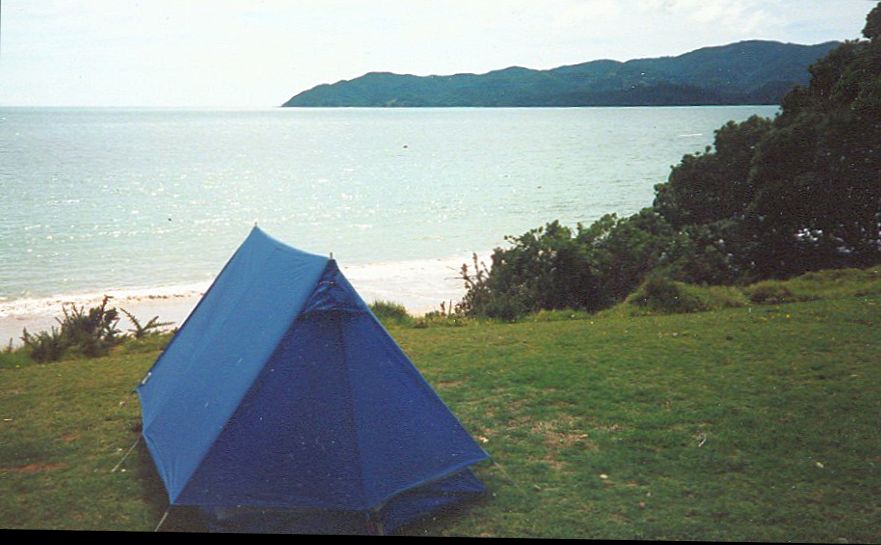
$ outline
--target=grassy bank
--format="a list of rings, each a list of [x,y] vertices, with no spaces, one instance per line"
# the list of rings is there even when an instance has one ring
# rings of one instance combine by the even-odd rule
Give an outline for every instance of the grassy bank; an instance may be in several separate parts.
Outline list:
[[[696,313],[632,315],[625,309],[594,316],[577,313],[549,313],[515,324],[474,323],[458,327],[391,327],[391,333],[496,462],[476,468],[492,494],[463,511],[406,529],[410,534],[538,537],[881,542],[881,419],[881,293],[870,287],[818,293],[789,304],[753,304]],[[166,508],[164,494],[145,449],[135,449],[120,471],[110,472],[137,437],[138,399],[129,392],[157,356],[163,337],[119,346],[110,357],[36,365],[5,354],[0,361],[0,528],[152,530]],[[804,286],[788,286],[790,293],[806,293]],[[177,520],[169,528],[187,529],[186,521]]]

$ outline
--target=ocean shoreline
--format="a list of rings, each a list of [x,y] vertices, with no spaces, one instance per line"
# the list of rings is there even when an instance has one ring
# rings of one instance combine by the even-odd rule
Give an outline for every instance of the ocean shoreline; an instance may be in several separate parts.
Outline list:
[[[109,305],[129,311],[143,324],[158,315],[160,322],[171,322],[167,329],[181,325],[214,280],[197,283],[152,287],[122,288],[0,301],[0,343],[5,348],[11,341],[13,346],[20,346],[23,328],[33,333],[59,326],[56,318],[63,317],[63,306],[72,305],[90,307],[98,305],[106,294],[111,297]],[[340,265],[342,271],[368,304],[378,300],[389,301],[403,305],[411,315],[419,316],[439,308],[441,301],[446,304],[458,302],[465,293],[463,282],[457,275],[462,263],[472,263],[470,256],[347,265]],[[122,314],[117,328],[124,332],[133,326],[126,316]],[[488,251],[477,255],[488,256]]]

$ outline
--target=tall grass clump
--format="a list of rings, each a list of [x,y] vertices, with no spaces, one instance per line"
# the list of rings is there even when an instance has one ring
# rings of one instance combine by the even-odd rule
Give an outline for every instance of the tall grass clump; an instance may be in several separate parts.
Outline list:
[[[792,279],[788,283],[790,290],[801,300],[811,300],[823,297],[860,296],[875,294],[881,294],[881,265],[865,269],[850,268],[813,271]]]
[[[413,319],[402,304],[383,300],[377,300],[368,306],[375,316],[385,325],[409,326],[413,324]]]
[[[699,286],[676,281],[660,275],[650,275],[637,290],[626,299],[626,303],[634,310],[640,310],[663,314],[700,312],[725,308],[745,306],[748,302],[742,292],[733,286]]]
[[[779,281],[764,281],[748,287],[744,291],[748,296],[751,302],[759,304],[775,304],[795,302],[810,299],[810,297],[802,296],[796,296],[789,288],[786,283]]]

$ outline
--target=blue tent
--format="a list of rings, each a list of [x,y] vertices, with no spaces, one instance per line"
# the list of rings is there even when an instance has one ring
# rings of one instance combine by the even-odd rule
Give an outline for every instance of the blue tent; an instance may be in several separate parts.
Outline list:
[[[378,529],[390,532],[402,524],[485,491],[468,466],[488,458],[404,354],[338,269],[334,260],[296,250],[270,237],[255,226],[137,388],[142,407],[143,437],[167,491],[170,505],[200,507],[212,529],[260,532],[365,533]]]

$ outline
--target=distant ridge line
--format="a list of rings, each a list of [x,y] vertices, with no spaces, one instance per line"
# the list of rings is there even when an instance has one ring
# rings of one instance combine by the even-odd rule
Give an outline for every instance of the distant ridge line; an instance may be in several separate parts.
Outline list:
[[[808,67],[842,43],[836,41],[807,45],[761,40],[749,40],[720,46],[709,46],[676,56],[634,59],[625,62],[603,59],[542,70],[513,66],[480,74],[467,73],[421,76],[378,71],[367,73],[354,79],[319,85],[294,95],[282,107],[470,107],[627,106],[776,104],[794,85],[805,85],[809,80]]]

